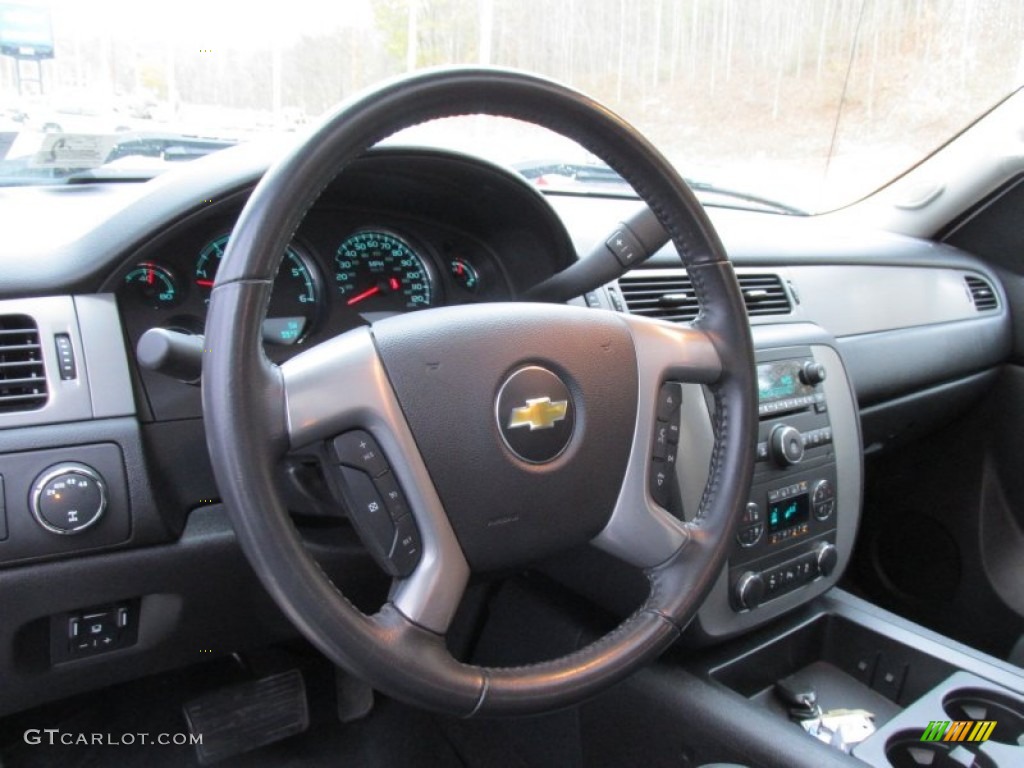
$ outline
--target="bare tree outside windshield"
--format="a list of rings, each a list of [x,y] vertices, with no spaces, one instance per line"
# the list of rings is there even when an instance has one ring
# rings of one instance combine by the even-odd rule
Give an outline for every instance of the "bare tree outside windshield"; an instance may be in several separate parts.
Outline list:
[[[475,63],[522,68],[563,80],[613,107],[643,130],[689,177],[782,200],[812,210],[825,210],[870,192],[937,147],[1024,81],[1024,3],[1016,0],[351,0],[333,4],[296,0],[281,5],[185,0],[165,9],[126,0],[23,2],[19,4],[46,7],[52,21],[54,57],[34,63],[0,55],[0,132],[173,132],[233,140],[273,131],[299,129],[348,96],[384,78],[429,65]],[[490,145],[501,160],[549,159],[552,148],[527,133],[493,129]]]

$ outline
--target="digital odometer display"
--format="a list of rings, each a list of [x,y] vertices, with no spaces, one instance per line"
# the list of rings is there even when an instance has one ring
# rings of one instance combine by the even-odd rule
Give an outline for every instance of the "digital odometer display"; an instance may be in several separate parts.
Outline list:
[[[809,496],[805,493],[777,500],[769,503],[767,520],[769,533],[773,533],[791,528],[799,525],[808,522],[810,514]]]

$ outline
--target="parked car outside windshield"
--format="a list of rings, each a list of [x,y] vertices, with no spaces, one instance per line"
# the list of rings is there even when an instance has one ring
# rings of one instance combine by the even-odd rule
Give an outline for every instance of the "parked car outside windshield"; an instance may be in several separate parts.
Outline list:
[[[715,203],[734,192],[800,211],[820,212],[854,201],[889,181],[937,148],[1021,85],[1024,74],[1024,5],[1014,0],[770,0],[755,4],[731,0],[352,0],[337,4],[295,0],[286,6],[183,0],[155,23],[152,7],[127,0],[24,2],[0,5],[0,104],[0,184],[57,183],[82,177],[144,178],[211,151],[269,134],[300,131],[347,97],[382,79],[424,67],[470,63],[527,69],[569,83],[609,105],[638,126]],[[538,183],[584,191],[608,181],[585,167],[594,159],[570,143],[518,124],[469,119],[454,127],[416,129],[402,139],[447,144],[526,169],[562,165],[580,172],[532,173]],[[60,143],[59,134],[102,136]],[[732,204],[759,204],[737,196]]]

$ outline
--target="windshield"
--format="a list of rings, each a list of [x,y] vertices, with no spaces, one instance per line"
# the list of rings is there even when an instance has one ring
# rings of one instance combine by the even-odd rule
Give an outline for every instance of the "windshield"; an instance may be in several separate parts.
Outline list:
[[[526,69],[566,82],[606,103],[636,125],[672,160],[706,202],[789,212],[828,210],[866,195],[920,160],[1021,84],[1024,73],[1024,4],[1017,0],[551,0],[291,0],[286,5],[182,0],[167,9],[133,0],[55,0],[0,4],[0,184],[145,179],[190,159],[268,134],[300,131],[343,99],[372,84],[406,71],[446,64],[485,64]],[[469,119],[455,128],[426,126],[404,138],[473,150],[514,167],[539,186],[585,192],[621,194],[621,183],[586,152],[529,127]]]

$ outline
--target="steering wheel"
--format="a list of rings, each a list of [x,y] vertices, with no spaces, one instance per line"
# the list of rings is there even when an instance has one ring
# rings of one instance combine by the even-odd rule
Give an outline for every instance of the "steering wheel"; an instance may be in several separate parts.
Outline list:
[[[625,121],[584,95],[546,79],[508,70],[455,68],[424,73],[390,82],[346,104],[263,176],[237,222],[213,289],[207,324],[202,396],[207,438],[215,476],[240,544],[266,589],[298,629],[330,659],[394,698],[430,709],[464,716],[532,713],[574,704],[618,681],[668,647],[688,624],[721,571],[752,477],[756,429],[756,397],[752,342],[742,299],[730,263],[703,209],[666,159]],[[690,327],[564,304],[504,303],[429,309],[380,321],[320,343],[278,367],[262,353],[261,324],[283,253],[307,210],[329,182],[366,149],[400,129],[436,118],[477,113],[519,118],[564,134],[598,155],[632,184],[674,242],[700,299],[701,313]],[[446,649],[444,639],[471,572],[519,566],[587,542],[644,571],[651,584],[647,601],[613,631],[568,656],[516,668],[488,668],[457,662]],[[405,509],[384,520],[368,507],[359,511],[360,532],[391,524],[403,543],[389,599],[375,615],[365,615],[349,602],[306,551],[274,481],[276,464],[291,450],[317,444],[359,453],[355,461],[383,461],[352,477],[362,483],[387,467]],[[665,380],[702,383],[713,393],[715,438],[708,482],[695,518],[684,524],[654,502],[648,489],[659,390]]]

